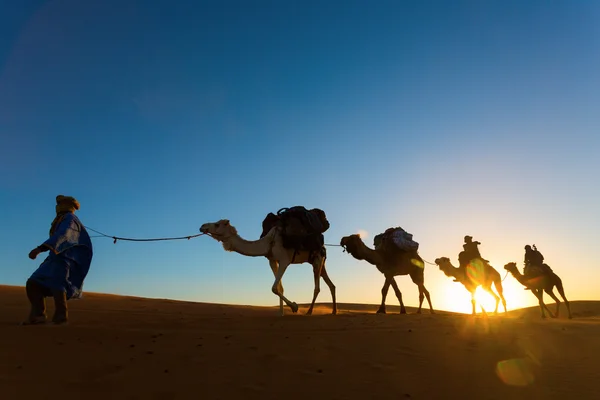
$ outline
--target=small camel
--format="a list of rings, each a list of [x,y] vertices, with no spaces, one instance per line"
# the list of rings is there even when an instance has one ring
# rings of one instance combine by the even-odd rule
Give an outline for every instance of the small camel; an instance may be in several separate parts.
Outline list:
[[[538,299],[541,311],[542,318],[545,318],[545,309],[549,313],[552,318],[558,317],[559,315],[560,301],[553,292],[553,288],[556,286],[557,290],[563,299],[567,308],[568,314],[568,319],[572,318],[570,306],[565,294],[561,278],[552,271],[542,274],[530,277],[527,277],[521,274],[515,262],[505,264],[504,269],[511,273],[516,280],[532,292]],[[543,293],[546,292],[556,303],[556,308],[555,315],[549,310],[543,301]]]
[[[454,267],[448,257],[436,258],[435,263],[444,274],[449,277],[454,277],[456,281],[462,283],[467,290],[471,293],[472,315],[476,315],[476,305],[475,294],[477,287],[481,286],[485,291],[489,293],[494,297],[496,302],[495,307],[494,314],[497,314],[500,299],[504,308],[505,313],[507,312],[506,301],[503,294],[502,280],[499,272],[486,262],[474,261],[468,263],[464,272],[458,268]],[[491,287],[493,282],[498,295],[495,294]],[[484,308],[480,305],[483,312],[485,314]]]
[[[418,286],[419,292],[419,305],[417,313],[421,313],[422,305],[425,296],[426,297],[430,308],[430,313],[435,314],[432,306],[429,292],[424,285],[424,263],[417,252],[398,252],[391,256],[384,248],[372,249],[366,246],[358,234],[355,234],[341,238],[340,245],[355,258],[359,260],[364,260],[373,265],[385,276],[385,281],[381,290],[382,296],[382,301],[377,313],[386,313],[386,307],[385,302],[390,285],[391,285],[399,301],[401,314],[406,314],[406,310],[402,299],[402,295],[395,280],[394,276],[405,275],[409,275],[414,283]]]
[[[314,279],[314,291],[311,305],[306,314],[311,316],[315,302],[320,291],[320,280],[321,276],[331,291],[333,306],[332,315],[337,313],[335,286],[329,277],[325,268],[326,250],[324,246],[320,252],[297,251],[294,256],[294,249],[285,248],[283,245],[280,227],[273,227],[265,236],[258,240],[252,241],[245,240],[239,236],[235,227],[231,225],[229,220],[223,219],[216,222],[203,224],[200,228],[200,232],[208,234],[216,240],[222,243],[223,248],[227,251],[233,251],[246,256],[255,257],[263,256],[267,258],[275,278],[271,291],[280,298],[280,315],[284,316],[283,301],[295,314],[298,310],[298,305],[286,298],[283,294],[282,277],[290,264],[310,263],[313,267]]]

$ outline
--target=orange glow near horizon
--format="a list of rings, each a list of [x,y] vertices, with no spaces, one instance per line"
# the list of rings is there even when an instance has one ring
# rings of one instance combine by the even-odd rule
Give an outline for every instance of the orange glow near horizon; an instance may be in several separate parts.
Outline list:
[[[462,284],[455,282],[448,282],[452,284],[447,286],[444,295],[438,302],[440,308],[445,310],[470,314],[472,310],[471,299],[470,294]],[[518,282],[513,282],[509,277],[502,283],[504,296],[506,300],[508,311],[531,306],[537,304],[537,301],[531,292],[524,289]],[[476,312],[481,314],[481,305],[489,313],[493,312],[495,305],[495,300],[491,295],[480,287],[478,287],[475,292],[476,306]],[[498,314],[503,313],[504,311],[501,300],[498,307]],[[492,290],[496,292],[493,286]]]

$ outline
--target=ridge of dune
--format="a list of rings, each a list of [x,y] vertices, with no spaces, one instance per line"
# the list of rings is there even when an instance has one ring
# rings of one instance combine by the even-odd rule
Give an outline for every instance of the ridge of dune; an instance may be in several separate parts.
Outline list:
[[[161,298],[154,298],[139,296],[85,291],[82,300],[73,300],[69,302],[69,306],[76,309],[83,308],[85,302],[105,301],[109,303],[123,301],[133,304],[137,302],[144,302],[157,305],[170,305],[182,307],[215,307],[221,309],[242,310],[262,310],[271,313],[273,308],[279,309],[279,305],[251,305],[207,302]],[[570,302],[575,314],[580,317],[600,316],[600,300],[575,300]],[[12,303],[19,301],[26,305],[25,287],[16,285],[0,285],[0,295],[9,296]],[[338,308],[342,311],[354,313],[358,312],[373,313],[377,311],[379,304],[338,302]],[[507,316],[520,316],[538,313],[540,307],[536,305],[520,308],[508,309]],[[327,313],[331,311],[332,302],[315,302],[315,314]],[[436,314],[464,316],[468,314],[440,309],[435,309]],[[388,314],[399,313],[400,305],[386,304]],[[298,303],[299,308],[299,315],[309,307],[310,303]],[[407,313],[415,313],[418,307],[406,305]],[[554,311],[554,302],[550,299],[545,299],[546,304]],[[423,314],[428,314],[429,310],[423,308]],[[286,313],[292,314],[286,306]],[[561,302],[561,310],[565,304]],[[49,306],[53,305],[50,299]]]

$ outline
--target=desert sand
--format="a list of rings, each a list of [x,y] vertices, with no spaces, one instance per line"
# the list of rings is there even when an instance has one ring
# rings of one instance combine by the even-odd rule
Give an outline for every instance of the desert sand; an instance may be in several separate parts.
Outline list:
[[[84,299],[69,301],[71,322],[66,326],[18,326],[29,310],[23,287],[0,286],[0,391],[2,399],[57,399],[72,398],[97,399],[206,399],[600,399],[598,357],[600,353],[600,302],[572,301],[573,321],[565,318],[541,320],[537,308],[510,311],[508,315],[472,316],[439,311],[436,315],[414,313],[415,308],[408,308],[408,315],[398,315],[398,307],[388,306],[388,315],[376,315],[376,305],[340,304],[340,314],[331,316],[329,304],[320,305],[313,316],[298,314],[278,317],[278,308],[209,304],[85,293]],[[53,313],[53,304],[49,301],[49,313]]]

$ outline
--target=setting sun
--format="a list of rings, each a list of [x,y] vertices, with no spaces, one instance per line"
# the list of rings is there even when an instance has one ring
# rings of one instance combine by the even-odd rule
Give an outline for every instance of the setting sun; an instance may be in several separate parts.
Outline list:
[[[461,283],[452,282],[454,283],[445,287],[440,303],[443,303],[443,308],[450,311],[466,313],[471,313],[472,308],[470,294]],[[502,284],[504,296],[507,302],[507,307],[508,311],[538,304],[531,292],[524,290],[522,285],[515,281],[511,277],[507,277]],[[475,294],[476,304],[476,312],[481,314],[481,306],[489,313],[494,311],[495,305],[495,301],[492,295],[487,292],[480,287],[478,287]],[[500,301],[498,308],[498,313],[503,312],[503,308]]]

